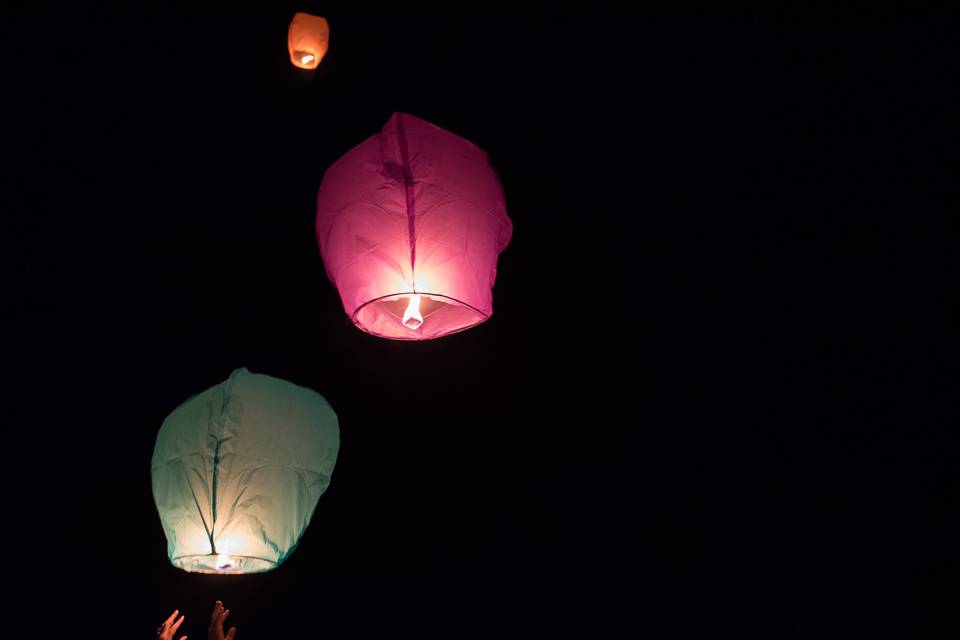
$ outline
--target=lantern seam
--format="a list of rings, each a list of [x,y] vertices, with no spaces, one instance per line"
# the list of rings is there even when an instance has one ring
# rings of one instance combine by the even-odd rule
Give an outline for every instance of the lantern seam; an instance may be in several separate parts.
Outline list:
[[[205,518],[203,510],[200,506],[196,491],[194,489],[186,469],[182,462],[182,459],[177,459],[175,462],[179,463],[191,495],[193,499],[202,523],[212,550],[213,550],[213,524],[208,525]],[[185,517],[180,519],[181,521],[186,518]]]
[[[233,436],[226,436],[227,422],[234,423],[240,422],[228,410],[232,400],[233,390],[237,377],[249,372],[244,368],[240,368],[233,371],[224,385],[220,411],[213,425],[219,432],[215,434],[216,442],[213,454],[213,465],[211,483],[211,519],[210,540],[212,552],[217,552],[214,540],[217,522],[217,509],[220,469],[222,465],[221,452],[221,447],[223,443],[233,438]]]
[[[416,295],[416,269],[415,265],[416,255],[415,222],[415,195],[413,185],[413,180],[402,114],[397,114],[398,141],[402,164],[408,223],[408,234],[410,246],[411,283]]]

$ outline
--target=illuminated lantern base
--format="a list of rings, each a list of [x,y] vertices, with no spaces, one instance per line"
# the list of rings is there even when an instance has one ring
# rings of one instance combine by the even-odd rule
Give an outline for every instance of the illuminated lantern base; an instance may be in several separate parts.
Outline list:
[[[258,573],[272,570],[278,566],[276,563],[260,558],[211,553],[202,555],[185,556],[173,558],[171,562],[174,566],[189,572],[216,574],[232,574]]]
[[[457,332],[473,326],[487,319],[486,315],[464,303],[446,296],[435,294],[415,294],[410,292],[385,297],[368,303],[360,307],[354,314],[353,322],[364,330],[376,335],[398,339],[425,339]],[[419,304],[410,304],[419,297]],[[413,313],[414,307],[419,313]]]

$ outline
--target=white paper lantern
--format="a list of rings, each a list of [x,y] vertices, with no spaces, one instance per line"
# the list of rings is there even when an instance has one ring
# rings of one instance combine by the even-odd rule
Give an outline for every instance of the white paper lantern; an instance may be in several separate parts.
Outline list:
[[[252,573],[268,571],[278,566],[292,553],[311,519],[319,499],[329,484],[339,448],[339,428],[336,414],[320,394],[292,383],[241,368],[234,371],[229,379],[187,400],[167,417],[158,434],[151,467],[153,495],[168,543],[168,558],[174,566],[190,572],[217,573]]]

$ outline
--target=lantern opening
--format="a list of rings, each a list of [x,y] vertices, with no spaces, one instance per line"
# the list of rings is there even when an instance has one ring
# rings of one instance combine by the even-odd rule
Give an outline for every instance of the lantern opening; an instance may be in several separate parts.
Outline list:
[[[312,54],[306,54],[301,56],[301,63],[304,64],[308,64],[314,60],[315,56]]]
[[[489,317],[478,310],[456,299],[433,293],[414,293],[410,292],[391,295],[370,302],[357,309],[353,315],[353,322],[364,331],[381,337],[415,340],[428,339],[464,330],[482,322]]]
[[[240,574],[265,572],[276,568],[279,564],[262,558],[211,553],[207,554],[177,557],[171,561],[175,567],[190,572],[212,574]]]

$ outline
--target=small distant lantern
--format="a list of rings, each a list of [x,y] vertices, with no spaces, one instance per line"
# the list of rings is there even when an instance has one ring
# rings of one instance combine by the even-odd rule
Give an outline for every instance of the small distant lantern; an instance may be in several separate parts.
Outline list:
[[[166,418],[158,434],[151,465],[153,495],[167,540],[168,558],[173,565],[188,572],[237,574],[264,572],[278,567],[292,552],[309,523],[319,499],[328,486],[339,448],[339,428],[336,414],[320,394],[292,383],[241,368],[234,371],[229,379],[185,401]]]
[[[490,318],[498,255],[509,245],[513,226],[507,215],[502,188],[485,152],[459,136],[408,114],[394,113],[381,131],[341,157],[326,171],[318,194],[316,229],[326,271],[339,292],[346,313],[359,328],[374,335],[390,339],[419,340],[436,338],[472,327]]]
[[[294,16],[289,26],[288,33],[288,48],[292,64],[297,67],[311,70],[316,68],[328,50],[329,40],[329,26],[327,20],[323,17],[315,16],[298,11]]]

